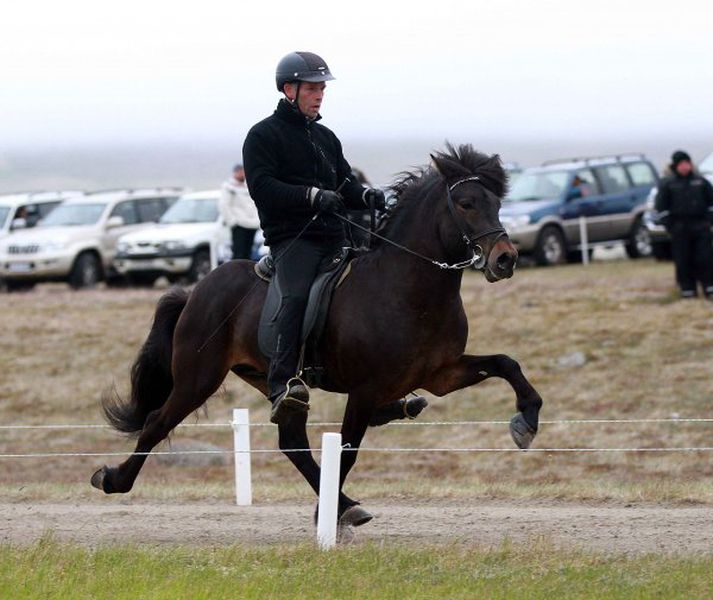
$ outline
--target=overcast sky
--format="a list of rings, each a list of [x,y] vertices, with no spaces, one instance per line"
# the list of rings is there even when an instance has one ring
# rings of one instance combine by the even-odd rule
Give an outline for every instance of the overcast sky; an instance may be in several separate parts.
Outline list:
[[[583,3],[572,0],[460,2],[444,0],[426,3],[362,0],[357,2],[301,3],[296,1],[226,2],[207,0],[191,3],[157,0],[35,2],[26,0],[6,6],[0,27],[0,147],[35,147],[112,141],[241,139],[251,124],[272,112],[279,95],[274,87],[274,68],[281,56],[294,49],[316,51],[326,59],[337,79],[329,84],[323,108],[324,123],[346,139],[487,136],[509,138],[606,136],[609,132],[713,135],[713,2],[602,1]]]

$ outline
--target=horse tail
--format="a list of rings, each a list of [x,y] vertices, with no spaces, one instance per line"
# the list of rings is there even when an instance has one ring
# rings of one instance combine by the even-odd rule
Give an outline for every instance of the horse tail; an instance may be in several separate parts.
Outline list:
[[[162,297],[157,306],[152,327],[131,369],[131,394],[129,400],[124,400],[113,390],[106,392],[102,399],[102,407],[106,419],[111,426],[119,431],[131,434],[142,430],[147,417],[151,412],[160,408],[165,403],[173,388],[173,379],[171,371],[173,336],[177,322],[188,300],[188,292],[179,288],[174,288]]]

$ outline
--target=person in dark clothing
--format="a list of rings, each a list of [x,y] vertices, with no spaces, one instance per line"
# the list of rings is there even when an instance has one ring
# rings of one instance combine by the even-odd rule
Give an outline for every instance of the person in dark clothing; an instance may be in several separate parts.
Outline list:
[[[655,202],[655,207],[661,222],[670,234],[677,281],[682,298],[695,298],[697,294],[697,282],[701,283],[705,295],[709,300],[713,300],[713,240],[710,227],[713,223],[713,187],[708,180],[695,172],[690,156],[685,152],[680,150],[673,153],[671,161],[671,176],[662,180]]]
[[[379,211],[384,209],[385,199],[381,190],[364,187],[351,174],[351,168],[343,155],[341,143],[333,132],[318,122],[327,81],[334,79],[324,60],[311,52],[294,52],[285,56],[276,67],[276,88],[284,95],[273,114],[252,127],[243,144],[243,160],[249,192],[256,204],[266,243],[270,248],[283,292],[282,305],[278,315],[278,343],[268,373],[269,399],[272,403],[271,422],[285,423],[296,413],[307,410],[309,399],[308,387],[298,378],[301,327],[311,285],[321,269],[345,244],[344,223],[334,215],[345,212],[347,208],[365,210],[373,201]]]

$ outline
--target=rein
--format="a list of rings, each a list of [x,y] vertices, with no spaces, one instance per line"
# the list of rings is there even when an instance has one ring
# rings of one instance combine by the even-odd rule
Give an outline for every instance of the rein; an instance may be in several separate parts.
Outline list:
[[[340,213],[333,213],[337,218],[403,251],[419,258],[443,270],[464,270],[471,267],[481,271],[485,268],[486,258],[482,246],[474,243],[479,239],[497,233],[499,234],[496,240],[505,235],[507,231],[502,227],[495,227],[476,234],[467,234],[468,225],[456,211],[452,200],[451,191],[460,184],[470,181],[480,181],[478,176],[470,176],[459,180],[447,187],[447,196],[449,212],[461,232],[462,238],[473,254],[470,259],[451,264],[435,260],[402,245],[356,223],[350,221]]]

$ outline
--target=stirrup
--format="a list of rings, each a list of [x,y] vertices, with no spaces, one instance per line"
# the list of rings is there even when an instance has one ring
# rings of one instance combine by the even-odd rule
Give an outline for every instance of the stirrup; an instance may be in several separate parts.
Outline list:
[[[302,413],[306,413],[309,409],[309,390],[303,380],[298,377],[293,377],[287,382],[285,391],[273,402],[270,419],[271,423],[282,424],[289,422],[294,415]]]

